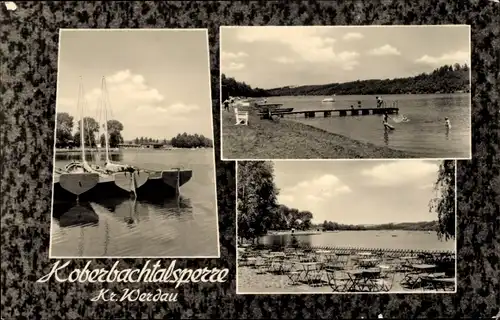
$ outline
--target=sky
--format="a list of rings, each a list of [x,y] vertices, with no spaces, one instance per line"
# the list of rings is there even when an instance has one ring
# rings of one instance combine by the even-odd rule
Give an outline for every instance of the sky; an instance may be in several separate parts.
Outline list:
[[[346,224],[373,224],[428,221],[438,220],[437,213],[429,213],[429,201],[435,197],[434,184],[438,176],[439,161],[411,160],[394,161],[388,160],[375,161],[274,161],[275,183],[279,190],[278,202],[289,207],[312,212],[314,223],[321,223],[325,220]]]
[[[67,112],[78,121],[80,116],[77,110],[79,85],[81,76],[86,101],[85,116],[90,116],[102,124],[104,117],[99,117],[98,108],[101,95],[101,78],[105,76],[110,105],[108,112],[108,119],[116,119],[124,125],[122,135],[126,141],[143,136],[158,139],[170,138],[180,133],[197,133],[213,139],[208,46],[207,30],[177,30],[159,29],[154,31],[148,30],[62,30],[60,36],[58,86],[56,107],[58,112]]]
[[[243,81],[252,86],[266,89],[287,86],[316,84],[339,83],[358,80],[405,77],[431,71],[445,64],[466,63],[470,66],[470,33],[469,26],[389,26],[343,27],[339,26],[289,27],[265,26],[263,27],[222,27],[220,32],[221,72],[239,81]]]

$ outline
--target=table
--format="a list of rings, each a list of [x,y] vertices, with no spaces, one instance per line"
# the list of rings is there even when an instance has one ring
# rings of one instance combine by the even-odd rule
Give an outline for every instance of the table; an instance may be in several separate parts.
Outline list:
[[[429,284],[437,291],[441,290],[445,292],[447,288],[453,289],[450,291],[453,291],[455,286],[455,278],[439,278],[427,277],[423,277],[421,281],[422,281]]]
[[[322,264],[318,262],[300,262],[299,265],[302,266],[303,270],[303,275],[302,277],[303,281],[308,283],[309,284],[312,282],[316,282],[320,280],[319,276],[318,278],[318,273],[320,277],[322,275],[318,272],[322,270],[321,269]]]
[[[371,256],[374,255],[370,252],[361,252],[357,254],[360,256],[364,256],[362,257]]]
[[[349,283],[346,286],[347,291],[356,291],[373,292],[379,290],[377,285],[376,280],[380,278],[380,273],[381,273],[380,269],[376,268],[372,268],[368,269],[362,269],[352,270],[346,271],[350,279]]]
[[[436,267],[436,265],[426,264],[416,264],[409,266],[414,270],[412,271],[408,272],[402,280],[401,283],[402,285],[406,285],[405,284],[409,286],[413,289],[417,284],[422,282],[421,281],[423,276],[428,276]]]
[[[330,250],[317,250],[316,253],[319,254],[327,254],[333,252]]]
[[[325,257],[325,262],[328,263],[333,263],[337,261],[337,255],[334,253],[329,252],[331,253],[327,253],[323,256]]]
[[[378,261],[378,259],[374,258],[368,258],[366,259],[361,259],[359,262],[360,266],[363,267],[374,267]]]

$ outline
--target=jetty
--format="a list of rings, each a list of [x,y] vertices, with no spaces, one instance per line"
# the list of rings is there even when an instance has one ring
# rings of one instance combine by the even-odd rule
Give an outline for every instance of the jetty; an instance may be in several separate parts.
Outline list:
[[[395,114],[399,114],[399,108],[395,107],[385,107],[379,108],[373,107],[375,108],[359,108],[337,109],[332,109],[324,110],[326,109],[313,110],[291,111],[271,111],[270,114],[275,115],[282,117],[289,115],[303,115],[307,118],[314,118],[318,114],[324,117],[331,117],[334,115],[342,117],[347,116],[359,116],[372,115]]]

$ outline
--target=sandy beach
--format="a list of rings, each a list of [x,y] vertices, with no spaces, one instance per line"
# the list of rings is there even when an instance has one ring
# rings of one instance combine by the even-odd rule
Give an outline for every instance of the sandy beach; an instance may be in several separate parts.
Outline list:
[[[223,158],[228,159],[335,159],[358,158],[410,158],[417,157],[405,152],[358,141],[304,124],[282,118],[276,121],[264,120],[250,112],[248,126],[242,125],[235,125],[235,119],[234,112],[221,110],[221,117],[223,122],[222,135],[222,142]]]

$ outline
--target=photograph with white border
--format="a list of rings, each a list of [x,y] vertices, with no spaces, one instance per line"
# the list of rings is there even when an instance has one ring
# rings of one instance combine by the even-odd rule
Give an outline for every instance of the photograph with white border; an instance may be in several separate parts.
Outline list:
[[[54,144],[51,226],[49,257],[54,258],[220,258],[216,186],[208,33],[207,29],[61,29],[59,36],[59,52]]]
[[[342,159],[471,159],[471,46],[469,25],[409,26],[220,26],[221,130],[221,159],[226,160]]]
[[[370,161],[239,161],[237,169],[237,294],[403,293],[456,293],[456,160],[410,160],[406,161],[374,160]]]

